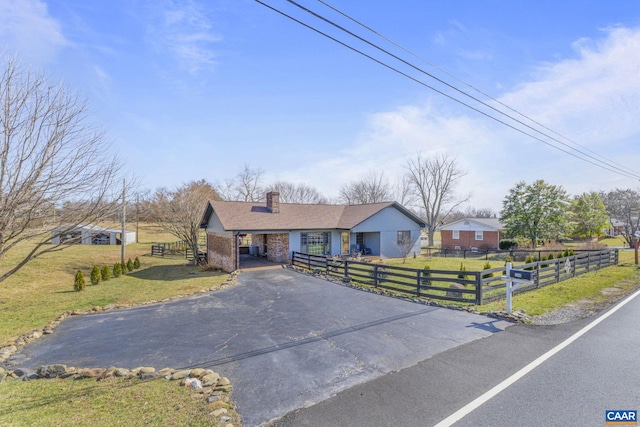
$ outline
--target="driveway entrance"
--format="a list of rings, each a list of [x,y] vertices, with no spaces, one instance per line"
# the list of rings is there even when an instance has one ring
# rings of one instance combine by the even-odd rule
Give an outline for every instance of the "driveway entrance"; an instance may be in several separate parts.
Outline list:
[[[417,304],[357,290],[281,268],[274,270],[257,270],[240,273],[237,286],[202,296],[149,306],[68,318],[53,333],[25,347],[8,362],[13,366],[36,368],[44,364],[61,363],[77,367],[122,367],[153,366],[158,369],[166,367],[200,367],[211,368],[230,378],[234,386],[233,396],[246,427],[264,424],[293,410],[319,402],[349,387],[416,364],[450,348],[487,336],[504,329],[508,323],[478,315]]]

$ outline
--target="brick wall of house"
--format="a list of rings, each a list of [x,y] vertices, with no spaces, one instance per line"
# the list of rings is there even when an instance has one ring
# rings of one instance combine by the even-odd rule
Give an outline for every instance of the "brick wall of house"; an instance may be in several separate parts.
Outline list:
[[[207,247],[208,265],[215,268],[219,268],[227,272],[235,271],[235,260],[238,254],[234,253],[236,248],[233,235],[227,235],[212,233],[207,233]]]
[[[267,247],[266,255],[268,261],[281,263],[290,262],[289,249],[289,237],[288,233],[281,233],[279,234],[256,234],[252,235],[252,245],[258,246],[258,251],[260,256],[265,256],[265,236],[266,238],[266,249]]]
[[[284,233],[280,234],[271,234],[267,235],[267,259],[270,261],[279,263],[290,262],[289,251],[289,237],[288,233]]]
[[[459,231],[459,239],[452,239],[453,230],[441,230],[441,247],[443,248],[454,249],[457,245],[462,249],[468,249],[471,247],[475,247],[479,249],[498,249],[500,237],[500,233],[496,231],[483,231],[483,240],[479,241],[475,240],[475,231]]]

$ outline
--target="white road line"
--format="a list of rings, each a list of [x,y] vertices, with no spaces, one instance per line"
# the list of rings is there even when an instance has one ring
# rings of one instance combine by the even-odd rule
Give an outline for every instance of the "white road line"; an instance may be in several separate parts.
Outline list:
[[[520,370],[457,411],[433,427],[449,427],[485,403],[516,382],[537,367],[569,345],[610,316],[640,294],[640,289],[604,314],[567,339]]]

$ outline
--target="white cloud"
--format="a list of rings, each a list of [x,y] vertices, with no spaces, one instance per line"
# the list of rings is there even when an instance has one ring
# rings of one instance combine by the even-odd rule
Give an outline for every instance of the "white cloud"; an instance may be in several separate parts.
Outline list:
[[[0,27],[0,51],[10,54],[19,54],[21,58],[33,63],[45,64],[53,60],[60,49],[68,45],[68,41],[63,34],[60,23],[49,15],[46,3],[36,0],[23,0],[19,1],[9,0],[0,0],[0,15],[2,23]]]
[[[154,46],[157,51],[171,55],[173,59],[177,61],[181,68],[192,74],[213,66],[215,56],[210,47],[213,42],[219,41],[220,37],[214,34],[211,23],[205,12],[204,8],[192,1],[169,0],[164,2],[151,2],[147,8],[147,16],[145,17],[148,43]]]
[[[478,207],[488,207],[499,210],[505,194],[516,181],[542,179],[556,185],[562,185],[572,194],[615,187],[637,187],[636,183],[556,150],[469,110],[451,111],[451,102],[434,96],[428,105],[406,106],[373,115],[369,124],[352,147],[320,162],[317,173],[306,169],[298,172],[310,182],[322,183],[320,189],[328,193],[343,183],[358,178],[371,169],[384,170],[388,177],[393,178],[401,174],[407,158],[421,152],[426,155],[445,152],[458,158],[461,167],[469,171],[459,189],[460,193],[472,192],[471,205]],[[581,40],[575,43],[576,57],[540,66],[530,81],[524,82],[499,100],[524,113],[583,146],[582,151],[590,150],[628,165],[637,165],[640,161],[637,148],[640,132],[640,29],[615,28],[605,31],[603,40]]]

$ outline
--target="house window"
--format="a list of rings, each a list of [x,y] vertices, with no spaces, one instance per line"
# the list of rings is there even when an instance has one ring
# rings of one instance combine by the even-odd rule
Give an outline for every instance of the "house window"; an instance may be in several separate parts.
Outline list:
[[[452,230],[452,239],[457,240],[461,239],[460,238],[459,230]]]
[[[364,246],[364,233],[360,232],[359,232],[357,233],[356,234],[356,245],[363,246]]]
[[[479,230],[480,231],[475,231],[475,240],[478,241],[482,241],[483,239],[483,231]]]
[[[301,233],[301,251],[308,254],[315,255],[325,255],[330,254],[330,232],[313,232],[311,233]]]
[[[410,230],[402,230],[397,232],[397,245],[399,246],[403,246],[411,243],[411,234]]]

